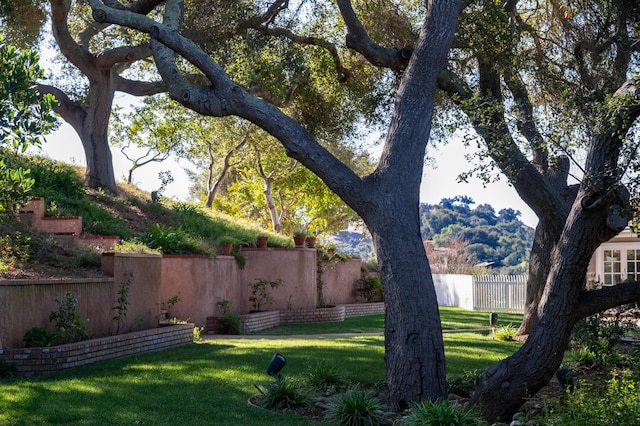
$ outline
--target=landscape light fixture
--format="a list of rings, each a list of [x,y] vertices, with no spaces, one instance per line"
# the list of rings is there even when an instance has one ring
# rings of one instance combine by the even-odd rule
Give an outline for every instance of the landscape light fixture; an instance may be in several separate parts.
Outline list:
[[[276,376],[277,378],[281,378],[280,371],[286,364],[287,360],[282,354],[276,353],[273,357],[269,364],[267,368],[267,373],[271,376]]]

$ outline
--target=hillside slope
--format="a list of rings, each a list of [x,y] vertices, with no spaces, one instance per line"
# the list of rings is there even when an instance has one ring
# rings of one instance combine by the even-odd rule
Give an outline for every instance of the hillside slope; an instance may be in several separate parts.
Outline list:
[[[119,194],[114,196],[98,191],[85,189],[82,184],[83,169],[39,157],[29,157],[2,152],[8,166],[30,169],[35,183],[29,195],[45,198],[46,216],[82,216],[82,234],[97,235],[116,235],[123,243],[117,251],[156,251],[169,254],[192,253],[215,255],[217,251],[217,240],[223,237],[232,237],[240,244],[251,244],[258,235],[269,235],[269,246],[283,247],[292,245],[290,238],[270,232],[252,224],[202,208],[190,203],[176,202],[168,199],[152,202],[150,195],[131,185],[118,185]],[[76,246],[71,247],[50,235],[44,234],[16,222],[13,217],[5,217],[0,222],[0,278],[10,279],[62,277],[90,277],[101,276],[99,251]]]

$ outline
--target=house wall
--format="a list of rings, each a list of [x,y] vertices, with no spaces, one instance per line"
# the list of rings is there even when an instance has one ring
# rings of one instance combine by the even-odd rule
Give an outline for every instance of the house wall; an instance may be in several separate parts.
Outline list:
[[[598,263],[601,263],[603,258],[603,250],[604,250],[613,246],[622,244],[624,246],[635,249],[640,249],[640,238],[631,232],[630,228],[627,228],[610,240],[600,245],[593,254],[588,267],[587,274],[587,281],[592,282],[601,280],[603,278],[598,276]]]

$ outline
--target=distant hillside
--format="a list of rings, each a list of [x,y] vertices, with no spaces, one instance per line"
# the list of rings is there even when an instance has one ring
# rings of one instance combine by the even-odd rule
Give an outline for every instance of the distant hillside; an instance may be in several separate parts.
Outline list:
[[[438,205],[423,204],[420,208],[421,220],[421,234],[425,240],[431,240],[436,248],[462,248],[464,252],[464,260],[471,264],[483,264],[496,268],[500,268],[500,273],[524,273],[527,269],[530,249],[533,241],[534,229],[526,225],[519,220],[520,212],[512,209],[503,209],[496,213],[492,206],[485,204],[481,204],[472,209],[473,201],[470,197],[456,197],[441,200]]]
[[[483,272],[517,274],[527,272],[530,247],[533,241],[534,229],[519,221],[520,212],[512,209],[502,209],[497,214],[489,204],[482,204],[472,208],[474,201],[467,197],[455,197],[450,199],[444,199],[437,205],[422,204],[420,208],[421,220],[421,234],[431,252],[429,258],[435,273],[479,273]],[[369,260],[376,259],[371,239],[362,233],[354,231],[342,231],[329,238],[329,242],[335,244],[341,253],[350,254]],[[448,258],[448,266],[440,265],[443,256]],[[463,268],[458,265],[454,267],[453,262],[463,262]],[[474,265],[479,266],[472,271]]]

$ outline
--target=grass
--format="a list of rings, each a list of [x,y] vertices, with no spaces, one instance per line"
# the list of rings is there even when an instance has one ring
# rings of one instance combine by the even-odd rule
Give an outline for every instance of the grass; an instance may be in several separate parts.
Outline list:
[[[0,382],[0,424],[19,425],[66,423],[71,425],[104,424],[190,425],[213,424],[219,425],[262,424],[295,425],[318,424],[299,416],[278,414],[249,407],[247,399],[257,393],[254,384],[263,387],[273,380],[266,374],[266,367],[275,351],[286,355],[288,363],[281,373],[294,379],[304,379],[310,366],[327,360],[341,369],[349,382],[372,386],[384,381],[384,342],[382,336],[361,336],[348,339],[243,339],[208,341],[162,352],[98,363],[71,371],[30,379],[22,379]],[[483,370],[493,362],[514,352],[519,344],[495,341],[491,336],[469,333],[445,334],[447,369],[451,373],[478,368]]]
[[[384,331],[384,315],[367,316],[346,318],[343,322],[329,323],[297,324],[284,325],[251,333],[257,335],[305,335],[351,333],[380,333]],[[443,330],[466,330],[489,329],[489,312],[476,312],[454,307],[439,307]],[[498,324],[513,324],[516,328],[522,320],[522,314],[500,313]]]

